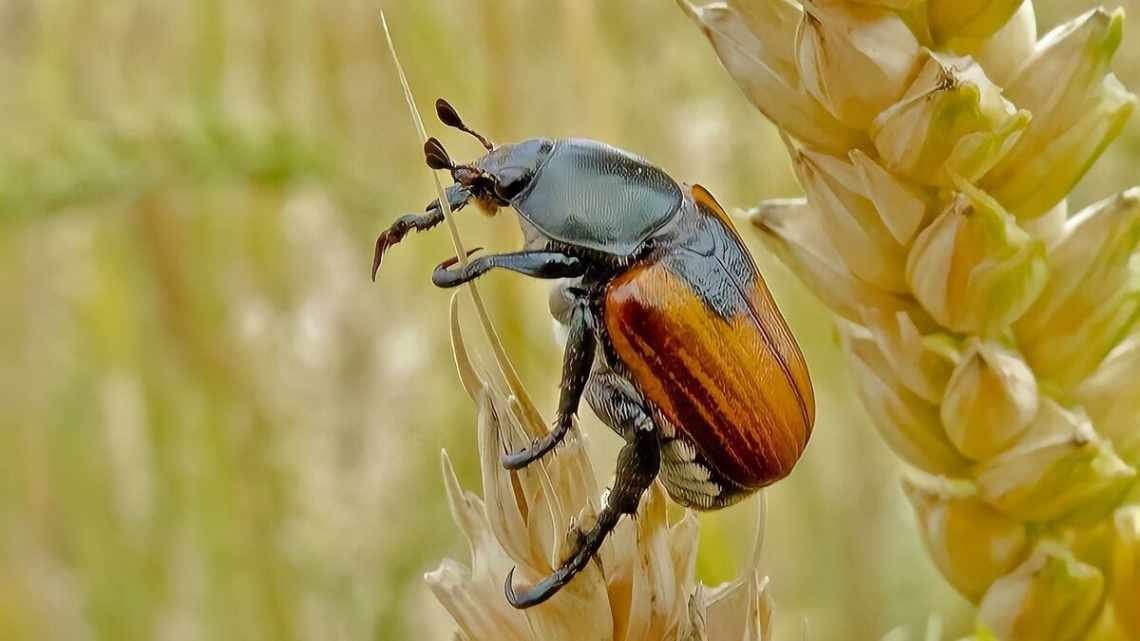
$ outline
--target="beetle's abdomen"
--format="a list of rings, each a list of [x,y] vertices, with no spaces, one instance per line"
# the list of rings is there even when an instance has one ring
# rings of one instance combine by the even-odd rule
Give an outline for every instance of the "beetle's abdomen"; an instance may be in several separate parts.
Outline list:
[[[636,265],[611,282],[604,301],[604,321],[614,352],[626,365],[640,390],[722,476],[747,488],[759,488],[786,476],[799,458],[809,438],[814,420],[814,397],[804,359],[755,266],[730,227],[720,228],[721,221],[698,200],[699,216],[706,216],[706,233],[717,235],[718,251],[704,256],[684,247],[673,248],[653,260]]]

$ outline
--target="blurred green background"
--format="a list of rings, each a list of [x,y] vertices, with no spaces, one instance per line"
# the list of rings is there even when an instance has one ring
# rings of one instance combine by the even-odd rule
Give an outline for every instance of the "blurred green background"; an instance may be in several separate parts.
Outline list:
[[[293,0],[0,0],[0,639],[236,639],[448,639],[452,625],[420,579],[445,555],[465,560],[466,549],[448,516],[438,469],[439,448],[448,448],[467,486],[478,489],[473,414],[453,372],[447,335],[447,293],[430,287],[430,268],[451,251],[445,231],[414,237],[391,253],[376,285],[367,279],[373,239],[395,216],[421,208],[435,193],[377,23],[378,2]],[[739,94],[699,32],[670,0],[603,1],[432,0],[384,3],[421,109],[430,117],[433,98],[447,95],[470,123],[500,142],[538,135],[595,137],[646,156],[683,180],[707,185],[730,209],[799,192],[775,131]],[[810,361],[820,401],[817,432],[797,473],[771,490],[765,566],[772,576],[781,638],[797,638],[805,617],[813,639],[875,639],[899,624],[918,629],[936,612],[954,634],[969,629],[969,608],[943,583],[922,551],[897,481],[900,469],[857,407],[825,310],[756,243],[756,256]],[[496,274],[483,285],[493,314],[523,375],[543,409],[552,407],[560,359],[546,317],[545,285]],[[705,516],[699,571],[710,583],[730,578],[746,554],[752,506]],[[1079,188],[1074,207],[1136,182],[1140,152],[1137,119]],[[460,225],[469,243],[509,249],[520,241],[512,216],[463,214]],[[1140,33],[1132,23],[1116,67],[1126,85],[1140,89]],[[583,422],[608,476],[618,440],[589,415]],[[1043,30],[1091,6],[1087,1],[1038,2]],[[457,158],[477,156],[475,141],[428,122]]]

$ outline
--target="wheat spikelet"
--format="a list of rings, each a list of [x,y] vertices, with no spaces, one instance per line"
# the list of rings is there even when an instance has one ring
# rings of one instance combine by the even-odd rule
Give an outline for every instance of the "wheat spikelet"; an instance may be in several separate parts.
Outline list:
[[[1140,463],[1140,271],[1140,189],[1132,188],[1070,214],[1066,196],[1131,115],[1137,99],[1107,69],[1123,34],[1123,11],[1092,10],[1038,38],[1031,0],[737,0],[680,4],[707,35],[724,65],[752,102],[782,130],[806,199],[765,202],[748,213],[761,238],[836,313],[861,399],[886,442],[917,472],[904,483],[930,556],[953,587],[977,604],[980,637],[1014,641],[1140,640],[1140,547],[1136,466]]]

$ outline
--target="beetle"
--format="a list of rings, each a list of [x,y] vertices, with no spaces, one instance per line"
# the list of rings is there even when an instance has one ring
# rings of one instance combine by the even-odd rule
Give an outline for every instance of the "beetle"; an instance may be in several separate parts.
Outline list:
[[[704,187],[681,185],[660,168],[637,156],[592,140],[536,138],[498,147],[465,125],[453,107],[441,98],[435,108],[442,123],[476,136],[488,153],[471,163],[455,164],[435,137],[424,143],[426,163],[433,169],[449,171],[454,181],[445,194],[453,211],[473,201],[489,211],[508,206],[516,210],[525,241],[521,251],[479,256],[457,268],[458,257],[439,263],[431,277],[436,287],[455,287],[499,268],[542,279],[563,279],[551,297],[551,313],[568,328],[556,418],[550,431],[525,449],[504,455],[502,462],[508,469],[521,469],[553,451],[569,432],[583,397],[598,417],[626,441],[618,457],[615,480],[593,527],[577,535],[577,549],[551,574],[524,591],[513,588],[513,569],[506,579],[505,598],[518,609],[546,601],[586,566],[623,515],[635,515],[641,496],[657,478],[675,502],[701,511],[726,507],[789,474],[807,445],[815,419],[814,395],[806,363],[795,339],[728,215]],[[412,230],[429,229],[444,220],[443,208],[435,199],[422,214],[402,216],[377,238],[372,272],[373,280],[386,252]]]

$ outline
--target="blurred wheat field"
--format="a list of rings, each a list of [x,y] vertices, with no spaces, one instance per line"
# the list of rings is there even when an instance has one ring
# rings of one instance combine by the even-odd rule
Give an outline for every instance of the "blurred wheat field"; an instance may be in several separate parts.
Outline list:
[[[302,1],[0,0],[0,457],[0,639],[450,639],[451,622],[422,584],[421,574],[464,546],[451,526],[438,473],[438,449],[447,447],[465,485],[478,486],[472,409],[458,386],[447,341],[446,293],[430,287],[429,269],[451,251],[445,232],[416,236],[391,253],[375,285],[367,277],[373,239],[396,215],[422,208],[435,192],[379,30],[376,3]],[[424,115],[436,96],[448,96],[468,121],[496,140],[573,135],[597,138],[646,156],[683,181],[705,184],[729,209],[799,192],[775,130],[745,101],[694,28],[671,1],[434,0],[383,3]],[[951,635],[968,630],[968,604],[944,584],[922,551],[897,480],[897,462],[873,432],[850,391],[826,311],[774,260],[755,246],[757,259],[809,360],[820,401],[816,436],[797,472],[771,490],[765,565],[772,576],[781,638],[797,634],[805,617],[812,639],[872,639],[899,625],[919,626],[937,612]],[[496,274],[482,285],[501,332],[540,408],[552,408],[560,360],[546,313],[545,285]],[[748,549],[749,506],[703,516],[700,571],[707,583],[730,578]],[[1140,126],[1135,120],[1075,194],[1078,207],[1137,180]],[[489,219],[466,211],[458,220],[468,242],[504,250],[520,238],[510,214]],[[1140,29],[1133,20],[1116,67],[1124,84],[1140,88]],[[589,415],[582,422],[607,471],[619,440]],[[1093,2],[1038,3],[1045,29]],[[475,143],[428,123],[456,157],[477,156]],[[1140,19],[1140,1],[1121,2]]]

